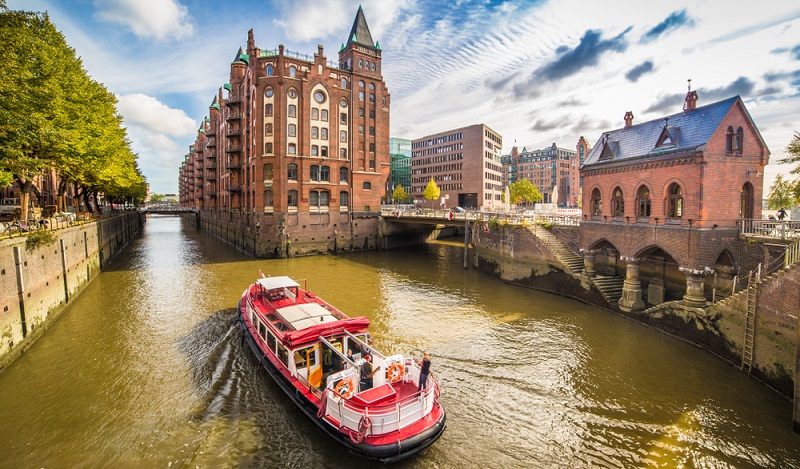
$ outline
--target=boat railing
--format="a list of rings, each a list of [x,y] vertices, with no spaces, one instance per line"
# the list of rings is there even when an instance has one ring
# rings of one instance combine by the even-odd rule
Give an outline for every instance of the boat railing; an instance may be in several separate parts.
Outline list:
[[[352,340],[359,344],[363,350],[368,350],[372,355],[381,359],[385,359],[385,356],[380,352],[354,335],[348,331],[344,331],[347,336]]]

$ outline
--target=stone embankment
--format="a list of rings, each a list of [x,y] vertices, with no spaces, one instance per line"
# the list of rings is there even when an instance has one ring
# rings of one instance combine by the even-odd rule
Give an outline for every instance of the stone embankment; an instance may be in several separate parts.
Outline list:
[[[56,320],[68,302],[96,277],[102,267],[118,254],[141,229],[142,218],[136,211],[55,231],[55,242],[36,247],[26,246],[27,235],[0,240],[0,369],[5,367],[28,348],[33,342],[44,334],[48,326]]]

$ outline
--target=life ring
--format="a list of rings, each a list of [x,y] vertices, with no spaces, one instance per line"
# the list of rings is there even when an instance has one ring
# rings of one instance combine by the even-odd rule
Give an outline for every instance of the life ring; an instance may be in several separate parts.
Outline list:
[[[401,363],[395,362],[387,370],[387,378],[391,383],[395,383],[399,381],[403,377],[404,373],[404,368]]]
[[[339,381],[334,390],[338,395],[347,400],[354,392],[354,388],[353,381],[346,378]],[[342,392],[342,388],[346,388],[346,391]]]

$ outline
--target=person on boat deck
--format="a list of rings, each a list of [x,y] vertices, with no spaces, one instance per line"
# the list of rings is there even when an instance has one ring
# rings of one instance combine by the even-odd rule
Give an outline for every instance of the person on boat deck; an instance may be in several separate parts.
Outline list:
[[[431,363],[429,352],[425,351],[423,355],[422,368],[421,366],[420,374],[418,391],[421,391],[427,387],[427,382],[429,374]]]
[[[366,355],[364,358],[364,361],[361,367],[361,378],[360,380],[361,390],[371,389],[373,386],[373,375],[377,372],[373,368],[370,355]]]

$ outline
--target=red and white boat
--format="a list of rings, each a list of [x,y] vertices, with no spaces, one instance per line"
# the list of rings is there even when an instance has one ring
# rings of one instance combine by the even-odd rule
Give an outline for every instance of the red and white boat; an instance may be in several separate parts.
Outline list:
[[[306,415],[328,434],[355,453],[385,462],[394,462],[416,454],[434,443],[442,434],[445,428],[446,414],[439,400],[439,385],[432,372],[428,375],[425,388],[418,392],[421,365],[417,360],[401,355],[386,356],[372,347],[368,329],[369,321],[364,317],[350,318],[288,277],[262,277],[245,290],[239,303],[239,320],[245,338],[262,365],[274,380]],[[372,386],[360,380],[362,366],[368,353],[371,357],[374,370]],[[348,360],[348,349],[353,355]]]

